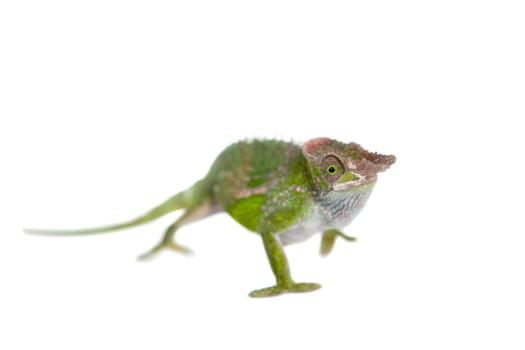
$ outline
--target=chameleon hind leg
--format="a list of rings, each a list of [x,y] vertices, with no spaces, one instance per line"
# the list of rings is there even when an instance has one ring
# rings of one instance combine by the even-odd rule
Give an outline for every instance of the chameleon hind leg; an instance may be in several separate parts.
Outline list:
[[[296,292],[307,292],[319,289],[321,285],[314,283],[295,283],[291,277],[288,262],[283,249],[280,243],[277,239],[274,234],[268,233],[261,233],[264,245],[271,267],[276,279],[276,285],[271,287],[266,288],[253,291],[248,295],[252,297],[265,297],[274,296],[285,293]]]
[[[163,237],[160,242],[146,252],[142,254],[137,258],[140,260],[145,260],[151,258],[159,252],[164,249],[168,249],[185,254],[190,254],[191,250],[188,248],[180,245],[175,242],[173,237],[180,226],[182,226],[185,214],[167,228],[164,233]]]
[[[334,246],[336,238],[339,236],[340,237],[347,241],[354,241],[358,240],[354,237],[348,236],[336,229],[329,229],[323,232],[321,240],[320,253],[321,256],[325,256],[329,254],[332,250]]]
[[[189,208],[172,224],[166,229],[162,238],[161,241],[149,250],[138,257],[139,260],[144,260],[152,257],[162,250],[168,249],[185,254],[191,254],[191,250],[175,242],[174,237],[175,234],[178,230],[182,226],[210,215],[217,212],[216,208],[208,203],[205,203],[193,208]]]

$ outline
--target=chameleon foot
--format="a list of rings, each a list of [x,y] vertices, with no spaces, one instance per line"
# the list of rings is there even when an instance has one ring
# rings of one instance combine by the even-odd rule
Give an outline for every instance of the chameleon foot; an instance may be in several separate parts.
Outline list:
[[[314,291],[322,287],[321,285],[316,283],[294,283],[290,285],[284,286],[278,285],[266,288],[253,291],[248,295],[251,297],[265,297],[276,296],[285,293],[300,293]]]
[[[332,250],[335,244],[335,240],[338,236],[347,241],[353,242],[357,240],[357,238],[346,235],[340,231],[336,229],[330,229],[323,232],[321,243],[320,252],[320,256],[327,256]]]
[[[159,252],[164,249],[169,249],[183,254],[188,255],[192,254],[192,251],[188,248],[177,244],[172,242],[168,242],[170,243],[162,243],[155,246],[148,251],[140,255],[137,259],[140,260],[146,260],[151,258],[157,254]]]

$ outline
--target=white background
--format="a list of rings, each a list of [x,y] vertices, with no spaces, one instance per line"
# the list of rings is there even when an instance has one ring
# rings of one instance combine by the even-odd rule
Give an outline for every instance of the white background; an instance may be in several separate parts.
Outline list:
[[[364,349],[525,349],[524,224],[523,127],[519,124],[525,115],[525,13],[519,1],[261,1],[101,1],[86,2],[56,1],[4,1],[0,7],[1,224],[0,231],[0,348],[5,349],[275,349],[286,348]],[[205,174],[214,157],[228,144],[241,138],[272,137],[304,141],[319,135],[357,142],[374,151],[396,154],[398,162],[381,176],[367,208],[346,232],[359,238],[357,243],[338,242],[331,256],[322,260],[318,255],[319,236],[287,250],[295,279],[323,283],[320,292],[258,300],[247,298],[248,291],[270,285],[273,281],[260,240],[223,214],[182,229],[178,241],[193,248],[196,256],[189,258],[166,252],[151,262],[139,263],[134,258],[155,243],[177,214],[143,227],[109,235],[69,238],[34,237],[22,234],[21,227],[74,228],[112,223],[131,218],[186,187]]]

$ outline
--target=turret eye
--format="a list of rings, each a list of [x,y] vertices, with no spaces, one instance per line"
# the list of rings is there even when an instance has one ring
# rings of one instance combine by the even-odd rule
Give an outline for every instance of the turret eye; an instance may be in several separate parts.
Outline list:
[[[321,169],[323,169],[323,175],[326,181],[331,184],[335,183],[344,173],[345,171],[344,167],[341,161],[337,157],[333,155],[329,155],[322,160]]]

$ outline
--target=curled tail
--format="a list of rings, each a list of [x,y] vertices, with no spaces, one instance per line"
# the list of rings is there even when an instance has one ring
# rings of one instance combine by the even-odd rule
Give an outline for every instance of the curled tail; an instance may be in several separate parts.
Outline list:
[[[184,196],[184,192],[182,192],[170,198],[161,204],[153,208],[143,215],[132,220],[114,225],[93,228],[74,230],[58,230],[36,229],[24,229],[24,233],[44,235],[81,235],[94,234],[107,233],[140,225],[150,222],[169,213],[186,207]]]

